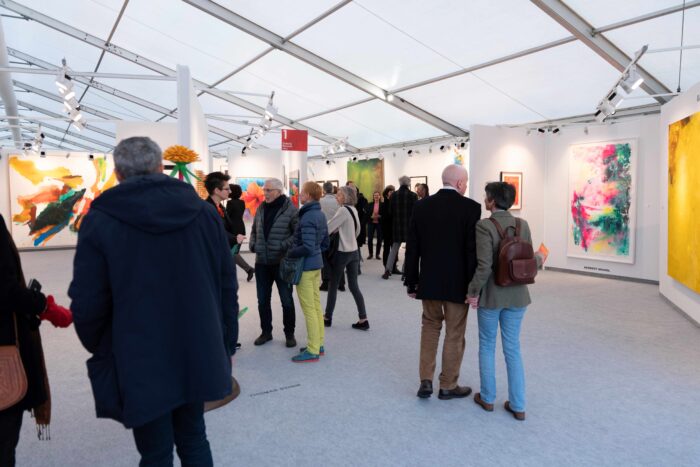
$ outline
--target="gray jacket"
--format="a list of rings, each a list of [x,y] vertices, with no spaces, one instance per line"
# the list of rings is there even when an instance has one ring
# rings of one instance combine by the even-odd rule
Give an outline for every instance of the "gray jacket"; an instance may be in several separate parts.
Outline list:
[[[298,209],[287,198],[274,218],[272,227],[269,233],[269,237],[265,240],[263,225],[266,203],[262,203],[257,210],[254,220],[249,241],[249,250],[256,253],[255,263],[270,265],[279,264],[282,257],[286,255],[293,242],[293,235],[297,227],[298,221]]]
[[[331,220],[335,215],[339,208],[339,205],[334,194],[325,194],[320,200],[321,209],[323,213],[326,217],[327,222]]]
[[[515,308],[527,307],[531,302],[527,285],[523,285],[504,287],[497,286],[494,279],[493,268],[494,263],[500,241],[500,237],[495,226],[487,219],[482,219],[476,223],[476,235],[477,269],[468,288],[468,296],[476,296],[480,295],[479,306],[488,309]],[[495,211],[491,216],[501,225],[504,230],[510,227],[515,227],[515,218],[509,211]],[[532,242],[530,229],[528,223],[522,218],[520,236],[525,240]],[[539,268],[541,266],[540,259],[536,254]],[[506,235],[512,235],[512,228]]]

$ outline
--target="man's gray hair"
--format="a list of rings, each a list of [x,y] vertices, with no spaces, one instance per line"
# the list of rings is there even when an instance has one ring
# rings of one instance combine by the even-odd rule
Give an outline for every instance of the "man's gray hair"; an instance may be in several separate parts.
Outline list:
[[[276,178],[267,178],[264,183],[270,186],[270,188],[278,190],[284,194],[284,189],[282,181]]]
[[[323,185],[323,187],[324,193],[328,194],[332,194],[334,186],[331,182],[325,182]]]
[[[402,186],[410,186],[411,181],[410,178],[410,177],[404,175],[404,176],[399,177],[399,185]]]
[[[115,147],[113,155],[116,169],[123,179],[127,179],[131,177],[161,172],[162,154],[160,147],[154,141],[147,137],[130,137],[119,142],[119,144]]]
[[[339,192],[343,193],[345,199],[344,204],[345,205],[355,206],[357,203],[357,191],[354,187],[350,186],[343,186],[338,188]]]

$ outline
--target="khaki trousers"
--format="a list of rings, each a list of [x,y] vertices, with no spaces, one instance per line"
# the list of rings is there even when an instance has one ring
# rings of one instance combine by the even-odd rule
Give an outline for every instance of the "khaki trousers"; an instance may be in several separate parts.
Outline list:
[[[457,385],[465,347],[465,337],[468,309],[466,304],[432,300],[422,300],[423,308],[421,338],[420,361],[419,371],[421,380],[433,380],[436,364],[436,356],[443,322],[444,320],[446,333],[443,345],[441,373],[439,377],[440,389],[453,390]]]

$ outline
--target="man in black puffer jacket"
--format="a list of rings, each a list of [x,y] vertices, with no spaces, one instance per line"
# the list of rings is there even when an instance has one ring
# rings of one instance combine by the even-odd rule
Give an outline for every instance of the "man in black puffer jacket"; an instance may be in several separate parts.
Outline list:
[[[254,345],[262,345],[272,339],[272,321],[271,298],[273,281],[276,284],[282,305],[283,311],[283,322],[287,347],[296,347],[296,341],[294,336],[295,324],[295,310],[292,292],[292,285],[284,281],[279,274],[279,268],[281,260],[287,253],[293,241],[293,236],[298,223],[298,210],[283,193],[283,183],[278,179],[271,178],[266,180],[263,188],[265,201],[257,210],[251,232],[249,243],[250,250],[256,254],[255,265],[255,271],[259,312],[262,334],[255,340]]]

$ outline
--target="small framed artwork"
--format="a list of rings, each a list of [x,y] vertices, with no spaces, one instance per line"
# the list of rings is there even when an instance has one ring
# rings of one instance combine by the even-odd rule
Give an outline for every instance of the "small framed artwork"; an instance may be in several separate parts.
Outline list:
[[[327,182],[330,182],[334,187],[338,188],[339,186],[339,181],[337,180],[327,180]]]
[[[428,184],[428,177],[426,176],[411,176],[410,179],[411,180],[410,187],[413,190],[417,184]]]
[[[522,207],[522,172],[500,172],[500,181],[505,182],[514,186],[516,192],[515,201],[510,210],[520,210]]]

